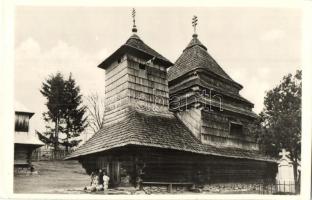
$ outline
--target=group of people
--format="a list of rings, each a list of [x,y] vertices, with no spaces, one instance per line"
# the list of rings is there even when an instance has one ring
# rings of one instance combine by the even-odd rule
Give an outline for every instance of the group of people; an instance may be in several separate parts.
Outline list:
[[[86,186],[84,189],[84,190],[88,190],[92,192],[99,191],[104,191],[104,192],[108,190],[109,179],[111,179],[107,175],[105,171],[101,169],[97,170],[99,171],[93,172],[92,172],[90,176],[91,180],[90,182],[90,186]]]

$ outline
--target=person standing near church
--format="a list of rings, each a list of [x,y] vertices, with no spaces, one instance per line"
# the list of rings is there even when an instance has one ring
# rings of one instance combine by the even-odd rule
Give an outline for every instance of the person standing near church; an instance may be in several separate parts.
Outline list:
[[[104,193],[107,193],[109,181],[110,179],[110,177],[106,175],[106,173],[104,170],[103,175],[103,180],[102,178],[103,182],[103,185]]]
[[[103,179],[104,173],[103,175],[103,170],[101,169],[99,169],[98,174],[98,188],[97,189],[98,191],[102,191],[104,186],[103,183],[104,182]]]

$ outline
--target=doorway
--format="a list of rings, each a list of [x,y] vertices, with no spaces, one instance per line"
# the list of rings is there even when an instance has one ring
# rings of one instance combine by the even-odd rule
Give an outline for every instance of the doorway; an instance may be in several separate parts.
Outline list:
[[[109,173],[111,187],[112,186],[114,187],[120,184],[120,163],[117,161],[113,161],[109,163]]]

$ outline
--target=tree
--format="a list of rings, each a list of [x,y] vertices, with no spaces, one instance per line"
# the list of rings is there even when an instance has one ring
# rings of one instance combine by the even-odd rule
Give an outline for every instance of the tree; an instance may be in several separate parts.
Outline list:
[[[301,156],[301,90],[302,86],[301,79],[302,74],[301,70],[297,70],[295,75],[289,74],[283,77],[283,79],[279,85],[267,92],[264,102],[264,108],[260,115],[259,121],[258,122],[260,125],[255,133],[259,142],[262,146],[262,149],[266,154],[277,157],[279,152],[283,149],[285,149],[290,153],[289,158],[293,164],[296,188],[298,188],[298,182],[297,171]]]
[[[99,96],[97,93],[93,93],[87,97],[87,105],[88,119],[88,123],[90,130],[91,128],[94,134],[104,127],[104,99],[100,97]]]
[[[84,116],[86,109],[82,104],[82,96],[80,93],[80,89],[77,85],[71,74],[66,81],[61,73],[57,73],[56,75],[50,75],[48,79],[43,83],[40,91],[47,100],[46,104],[48,111],[42,114],[47,124],[46,127],[46,131],[43,133],[37,132],[40,140],[49,145],[53,146],[56,151],[60,145],[65,147],[67,152],[70,147],[77,146],[81,140],[75,139],[80,136],[80,134],[87,126],[86,120],[87,120]]]
[[[80,89],[76,84],[75,80],[72,78],[72,74],[71,74],[66,82],[64,90],[65,94],[64,98],[66,103],[65,112],[66,114],[64,118],[65,120],[65,125],[63,133],[67,136],[63,139],[61,144],[66,147],[67,152],[69,148],[77,146],[82,140],[78,140],[74,138],[78,138],[83,131],[84,131],[87,126],[87,119],[88,118],[84,117],[86,111],[86,107],[82,105],[82,95],[78,93],[80,93]]]

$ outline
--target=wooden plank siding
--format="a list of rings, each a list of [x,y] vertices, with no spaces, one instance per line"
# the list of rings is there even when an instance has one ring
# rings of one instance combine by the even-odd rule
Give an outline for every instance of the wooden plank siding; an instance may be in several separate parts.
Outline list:
[[[195,108],[191,108],[184,111],[180,112],[177,113],[178,118],[190,129],[194,136],[200,140],[201,138],[201,127],[202,123],[201,118],[201,111]]]
[[[106,83],[105,92],[105,117],[104,115],[105,124],[110,124],[123,120],[123,115],[127,113],[129,105],[136,108],[136,109],[147,110],[158,112],[168,112],[169,100],[169,93],[165,67],[154,64],[146,64],[146,60],[139,59],[127,54],[120,59],[119,62],[113,62],[106,70],[106,75],[105,79]],[[140,65],[144,65],[144,69],[140,69]]]
[[[123,114],[126,113],[127,109],[125,105],[127,105],[129,101],[129,96],[127,91],[128,87],[128,79],[127,60],[125,55],[120,60],[112,63],[112,65],[107,68],[105,72],[105,113],[104,120],[106,125],[109,124],[114,123],[123,119]]]
[[[14,153],[14,163],[16,164],[20,164],[24,163],[22,164],[30,163],[31,159],[30,161],[31,152],[30,149],[27,148],[27,145],[23,145],[15,144]]]
[[[32,152],[39,146],[28,144],[14,144],[14,165],[25,164],[31,164],[32,159],[31,158]]]
[[[240,117],[236,115],[225,114],[224,112],[210,112],[202,111],[202,117],[201,140],[203,143],[218,146],[233,147],[240,148],[248,150],[252,149],[253,150],[258,150],[259,148],[257,143],[256,143],[254,138],[252,138],[248,132],[247,126],[250,121],[245,118]],[[244,127],[242,135],[232,135],[229,129],[229,125],[231,121],[236,121],[242,123],[243,127]]]

